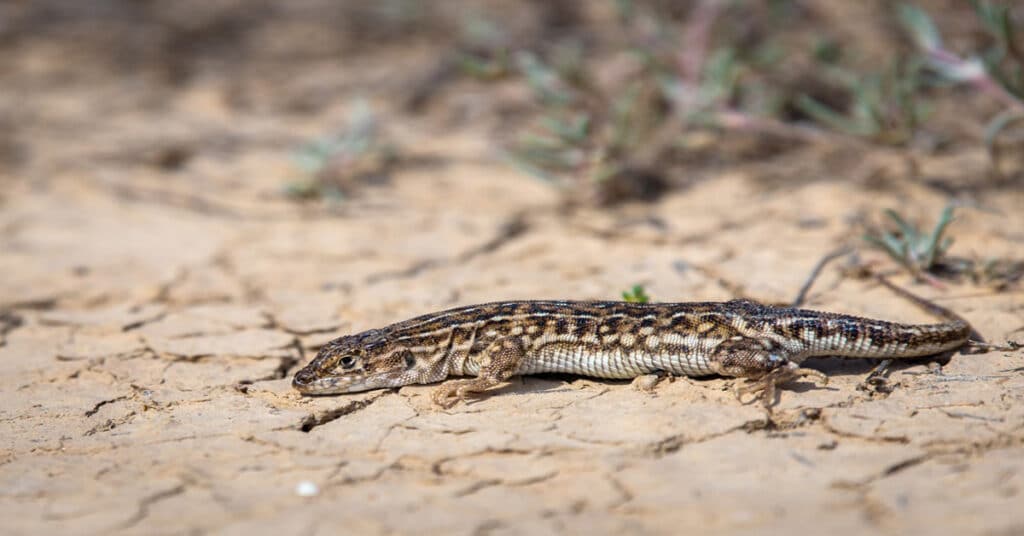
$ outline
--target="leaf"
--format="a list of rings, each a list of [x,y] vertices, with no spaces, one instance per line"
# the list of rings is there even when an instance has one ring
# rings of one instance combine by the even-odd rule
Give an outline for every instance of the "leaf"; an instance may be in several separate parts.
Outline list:
[[[891,234],[886,234],[881,237],[867,234],[863,236],[864,240],[884,251],[894,260],[902,264],[906,264],[906,259],[904,254],[900,250],[900,244],[892,241],[894,238]]]
[[[572,95],[562,87],[561,80],[556,72],[541,62],[533,53],[523,51],[517,54],[516,59],[517,65],[531,87],[538,96],[542,102],[554,105],[565,105],[572,102]]]
[[[515,167],[527,174],[546,182],[555,182],[555,177],[545,171],[541,168],[530,163],[527,158],[511,152],[507,152],[503,154],[505,160]]]
[[[885,213],[899,228],[901,234],[904,241],[908,243],[914,243],[920,240],[920,234],[917,228],[911,225],[907,222],[893,209],[887,209]]]
[[[917,46],[923,50],[928,51],[939,49],[942,45],[940,33],[929,15],[924,11],[912,4],[902,3],[897,6],[897,14],[900,21],[906,29]]]
[[[953,208],[951,205],[946,207],[941,214],[939,220],[927,241],[923,243],[925,256],[922,267],[926,269],[934,265],[937,259],[952,243],[950,239],[942,241],[942,236],[949,224],[954,220],[953,215]]]
[[[855,120],[843,115],[813,98],[805,94],[799,94],[794,103],[800,110],[815,120],[835,130],[849,134],[860,136],[865,135],[865,131],[871,129],[866,129]],[[870,135],[870,131],[866,134]]]
[[[629,290],[622,293],[622,297],[624,301],[632,303],[647,303],[650,301],[650,297],[646,293],[643,285],[636,284]]]
[[[984,143],[990,153],[994,153],[996,140],[1003,130],[1015,122],[1024,120],[1024,112],[1013,109],[1007,109],[996,115],[987,125],[984,134]]]

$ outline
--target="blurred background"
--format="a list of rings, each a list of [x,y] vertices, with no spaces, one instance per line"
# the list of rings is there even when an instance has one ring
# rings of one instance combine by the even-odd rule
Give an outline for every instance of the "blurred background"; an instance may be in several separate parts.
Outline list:
[[[631,210],[628,221],[658,218],[636,208],[730,174],[744,176],[755,190],[779,194],[809,183],[837,181],[861,191],[897,192],[908,183],[953,204],[976,204],[980,196],[1019,190],[1024,176],[1024,62],[1021,6],[1014,2],[925,0],[916,3],[770,0],[574,1],[260,1],[9,0],[0,5],[0,177],[7,185],[0,194],[71,184],[131,204],[173,206],[194,213],[248,220],[296,215],[392,218],[415,180],[412,204],[433,210],[472,210],[430,192],[476,189],[490,177],[521,181],[522,196],[567,214],[584,209],[615,215]],[[881,218],[891,241],[869,221],[889,204],[846,214],[852,235],[867,230],[876,245],[919,275],[935,267],[943,241],[913,245],[900,214]],[[909,206],[905,215],[930,226],[943,222],[937,209]],[[468,186],[452,168],[466,162],[487,168]],[[495,197],[501,189],[469,195],[469,206],[482,196]],[[510,203],[514,214],[533,211],[529,205]]]
[[[258,1],[9,0],[0,5],[0,71],[2,78],[0,161],[5,175],[48,180],[53,174],[113,160],[131,162],[145,175],[192,183],[194,195],[222,197],[221,186],[197,178],[197,168],[244,165],[255,151],[287,156],[294,168],[227,181],[228,170],[208,171],[237,196],[252,194],[324,205],[358,196],[403,168],[444,164],[445,150],[422,150],[418,138],[469,132],[487,147],[484,154],[565,192],[567,203],[608,205],[643,200],[708,179],[725,169],[757,167],[758,180],[772,187],[842,177],[872,189],[898,179],[918,180],[953,195],[1017,186],[1021,178],[1022,51],[1019,6],[1016,2],[924,0],[917,3],[768,0],[573,1]]]

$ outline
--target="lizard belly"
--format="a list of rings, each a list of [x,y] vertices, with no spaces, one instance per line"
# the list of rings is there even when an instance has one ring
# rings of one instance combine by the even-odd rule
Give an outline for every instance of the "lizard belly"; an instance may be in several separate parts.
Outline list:
[[[640,348],[628,349],[619,347],[612,349],[583,345],[553,344],[527,354],[526,358],[517,370],[516,374],[559,373],[567,373],[593,377],[615,379],[628,379],[662,370],[677,375],[698,376],[714,374],[706,357],[699,353],[658,352]]]

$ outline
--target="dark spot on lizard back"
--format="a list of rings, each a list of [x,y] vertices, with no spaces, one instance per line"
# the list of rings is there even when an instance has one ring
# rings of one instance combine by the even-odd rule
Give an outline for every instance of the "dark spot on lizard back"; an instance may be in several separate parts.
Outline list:
[[[522,310],[524,309],[528,312],[537,312],[534,310],[537,306],[528,302],[524,304],[513,302],[508,303],[504,303],[498,306],[495,312],[495,315],[506,316],[514,316]]]
[[[682,330],[691,329],[693,326],[693,316],[686,314],[672,318],[671,323],[671,329],[682,331]]]
[[[859,339],[861,335],[860,326],[856,322],[842,321],[840,324],[840,331],[846,340],[853,342]]]
[[[885,344],[887,339],[887,331],[881,327],[875,326],[870,326],[868,329],[868,336],[870,343],[874,346],[881,346]]]
[[[721,323],[723,319],[722,315],[715,313],[704,313],[699,316],[698,320],[698,324],[704,323],[719,324]]]
[[[622,317],[611,317],[603,320],[602,323],[603,325],[608,327],[611,332],[616,332],[620,329]]]

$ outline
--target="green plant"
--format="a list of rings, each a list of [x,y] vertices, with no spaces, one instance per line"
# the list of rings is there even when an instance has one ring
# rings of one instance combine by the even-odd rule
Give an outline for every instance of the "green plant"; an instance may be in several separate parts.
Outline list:
[[[940,77],[955,83],[970,83],[990,92],[1014,107],[1024,106],[1024,52],[1019,48],[1016,24],[1011,18],[1010,7],[982,0],[971,0],[975,15],[993,43],[990,47],[971,57],[963,58],[945,48],[940,33],[931,18],[926,12],[911,4],[898,4],[897,11],[900,21],[929,65]]]
[[[877,231],[866,233],[863,238],[870,244],[883,250],[891,257],[917,276],[935,269],[952,244],[954,239],[944,236],[949,225],[954,219],[952,206],[947,206],[941,213],[937,222],[930,232],[924,232],[908,222],[894,210],[886,210],[885,214],[896,227],[895,231]]]
[[[635,284],[632,288],[622,293],[622,297],[624,301],[632,303],[646,303],[650,302],[650,298],[646,293],[643,285],[639,284]]]
[[[867,138],[877,142],[889,144],[903,144],[910,141],[919,126],[927,116],[929,110],[919,97],[923,84],[921,74],[922,62],[914,60],[896,60],[882,73],[856,73],[836,67],[830,67],[826,69],[850,96],[850,105],[845,112],[837,110],[805,94],[798,95],[794,104],[803,112],[818,122],[832,129],[848,135]]]
[[[992,96],[1005,104],[1006,108],[997,114],[990,120],[985,133],[985,141],[997,170],[1000,153],[998,138],[1012,126],[1024,122],[1024,52],[1021,48],[1021,38],[1018,24],[1012,20],[1012,13],[1009,5],[1002,5],[984,0],[971,0],[975,15],[992,44],[987,48],[968,58],[963,58],[945,48],[940,33],[929,15],[919,8],[911,4],[899,4],[897,13],[902,24],[921,53],[928,67],[942,80],[947,82],[968,84]]]
[[[789,41],[777,29],[801,16],[791,1],[757,3],[758,21],[750,21],[751,6],[715,0],[697,0],[684,9],[670,2],[650,3],[617,0],[615,27],[604,33],[616,36],[614,42],[592,43],[602,32],[587,33],[594,39],[580,39],[574,34],[548,48],[524,44],[512,55],[516,72],[532,91],[536,110],[521,132],[505,144],[507,159],[523,171],[562,187],[577,200],[607,204],[629,200],[651,200],[674,184],[684,184],[694,175],[679,172],[682,167],[692,165],[694,158],[715,162],[729,158],[729,153],[744,155],[758,152],[741,143],[724,143],[727,149],[711,154],[691,141],[737,131],[756,134],[758,147],[767,147],[780,138],[800,140],[821,139],[823,132],[806,126],[789,124],[780,119],[795,97],[778,78],[794,55],[787,47]],[[893,123],[910,132],[922,112],[917,106],[910,119],[894,118],[887,93],[870,109],[879,137],[894,129]],[[823,62],[838,62],[842,47],[835,41],[825,44],[818,53]],[[890,90],[879,79],[877,95]],[[894,93],[904,99],[901,85]]]
[[[595,65],[586,62],[579,47],[565,45],[555,50],[547,62],[532,52],[521,52],[515,56],[518,70],[532,91],[539,108],[537,118],[509,145],[506,155],[514,165],[534,176],[580,193],[581,188],[599,204],[611,203],[632,198],[649,198],[651,192],[645,189],[642,169],[659,160],[662,153],[670,149],[682,128],[671,102],[673,86],[663,74],[659,65],[650,55],[631,50],[628,56],[633,59],[631,75],[602,87],[590,78]]]
[[[496,80],[509,74],[513,69],[511,55],[508,44],[508,37],[498,23],[472,13],[461,20],[460,30],[460,43],[454,52],[457,67],[465,75],[480,80]]]
[[[539,113],[527,130],[519,135],[509,146],[506,156],[513,165],[534,176],[571,189],[580,187],[596,189],[599,203],[619,201],[613,191],[617,182],[643,164],[652,150],[656,153],[666,146],[666,140],[655,139],[655,133],[663,126],[672,122],[671,114],[665,112],[664,100],[656,80],[646,71],[614,93],[595,87],[589,79],[580,57],[568,46],[556,65],[549,65],[532,53],[524,52],[517,55],[517,63],[524,79],[531,88],[540,107]],[[629,197],[645,197],[641,191]]]
[[[381,178],[397,160],[397,149],[381,135],[378,119],[365,101],[357,100],[350,108],[345,127],[336,133],[310,142],[297,149],[293,155],[293,160],[302,174],[302,178],[286,184],[284,188],[285,195],[296,200],[323,199],[339,201],[355,189],[357,183]]]
[[[985,285],[997,290],[1004,290],[1024,279],[1024,261],[1004,258],[974,256],[969,258],[948,256],[953,239],[945,235],[950,224],[955,220],[953,206],[947,206],[942,212],[933,228],[926,232],[911,224],[894,210],[886,210],[885,214],[895,228],[891,232],[872,229],[862,237],[870,244],[884,251],[918,278],[936,286],[941,286],[936,277],[957,280],[965,278],[978,285]]]

